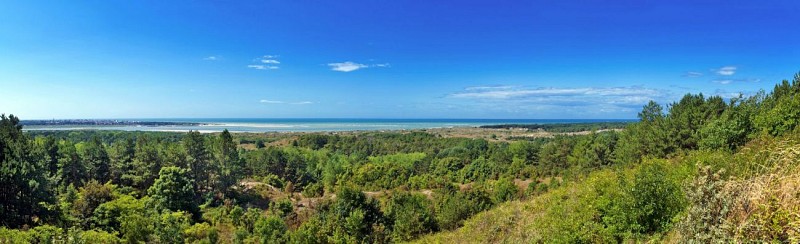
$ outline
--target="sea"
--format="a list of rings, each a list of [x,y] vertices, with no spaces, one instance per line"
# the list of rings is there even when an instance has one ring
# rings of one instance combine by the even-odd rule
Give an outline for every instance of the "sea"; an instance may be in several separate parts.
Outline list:
[[[627,122],[635,120],[617,119],[366,119],[290,118],[215,118],[169,119],[159,118],[143,119],[112,119],[120,121],[174,122],[179,123],[196,123],[200,125],[174,125],[152,126],[130,125],[53,125],[37,126],[31,125],[25,126],[23,130],[109,130],[132,131],[152,131],[175,132],[199,131],[205,133],[219,132],[226,129],[232,132],[322,132],[347,131],[379,131],[466,127],[478,127],[484,125],[515,124],[547,124],[570,123],[617,122]]]

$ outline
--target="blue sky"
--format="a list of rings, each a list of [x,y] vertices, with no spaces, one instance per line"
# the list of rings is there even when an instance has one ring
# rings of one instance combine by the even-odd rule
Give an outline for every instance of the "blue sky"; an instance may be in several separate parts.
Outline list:
[[[24,119],[75,118],[206,118],[211,117],[268,118],[633,118],[648,99],[668,103],[689,92],[729,97],[740,92],[747,94],[772,87],[800,70],[800,1],[459,1],[455,2],[399,1],[5,1],[0,8],[0,112],[16,114]]]

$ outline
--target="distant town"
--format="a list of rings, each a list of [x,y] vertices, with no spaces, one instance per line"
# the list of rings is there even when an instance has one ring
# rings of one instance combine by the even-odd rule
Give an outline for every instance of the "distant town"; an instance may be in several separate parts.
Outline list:
[[[202,123],[190,122],[186,122],[146,121],[125,120],[93,119],[61,119],[59,120],[26,120],[20,121],[20,124],[32,126],[50,126],[73,125],[100,125],[107,126],[111,125],[128,126],[193,126],[206,125]]]

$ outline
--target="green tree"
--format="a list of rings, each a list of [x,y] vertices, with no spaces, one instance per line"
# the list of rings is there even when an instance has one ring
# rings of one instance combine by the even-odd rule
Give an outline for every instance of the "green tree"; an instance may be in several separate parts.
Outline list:
[[[120,220],[121,224],[120,233],[125,241],[128,243],[139,243],[146,242],[149,240],[154,228],[153,222],[151,219],[144,215],[136,213],[137,214],[126,215],[122,216]]]
[[[133,167],[132,174],[127,177],[131,178],[134,185],[139,190],[144,191],[150,187],[158,176],[159,170],[162,164],[161,162],[162,158],[159,152],[158,143],[145,134],[137,138],[135,148],[135,155],[132,163]]]
[[[765,133],[774,136],[779,136],[785,133],[793,131],[800,123],[800,96],[796,93],[789,93],[775,98],[775,105],[770,109],[768,109],[758,114],[755,119],[755,126],[760,129]],[[795,84],[800,87],[800,81],[795,80]]]
[[[511,179],[504,177],[495,182],[494,188],[494,203],[501,203],[507,201],[513,200],[517,198],[519,194],[519,190],[518,188]]]
[[[699,132],[701,138],[699,143],[701,149],[709,149],[713,150],[720,149],[732,149],[745,144],[752,134],[756,131],[753,122],[757,113],[764,95],[762,92],[751,97],[744,99],[741,95],[737,98],[731,99],[730,104],[720,117],[719,119],[713,120],[706,124]]]
[[[39,149],[44,161],[45,161],[44,166],[48,176],[53,177],[57,174],[58,170],[58,157],[59,159],[58,150],[58,141],[53,137],[48,136],[46,137],[38,137],[36,138],[38,149]]]
[[[640,227],[642,232],[649,233],[662,230],[670,224],[673,217],[683,209],[684,199],[679,184],[669,177],[667,166],[662,162],[649,162],[642,165],[640,169],[636,172],[630,194],[633,200],[633,208],[635,208],[637,218],[637,222]]]
[[[576,141],[572,138],[564,136],[557,136],[551,141],[543,145],[540,154],[539,172],[545,175],[556,175],[568,167],[568,158],[572,151]]]
[[[673,147],[683,149],[693,150],[698,148],[698,142],[700,138],[698,131],[701,128],[709,121],[718,118],[727,107],[721,97],[715,96],[705,100],[703,94],[686,94],[679,102],[671,104],[669,108],[669,114],[667,122],[667,128],[669,136],[669,142]]]
[[[197,193],[200,194],[204,193],[209,187],[209,154],[205,142],[205,138],[197,131],[191,131],[185,135],[183,139],[183,143],[188,155],[188,162],[191,178],[193,179]]]
[[[613,158],[616,163],[632,163],[640,161],[643,157],[648,156],[663,157],[674,150],[670,143],[663,108],[659,104],[654,101],[650,101],[642,110],[638,115],[640,122],[629,125],[619,136],[619,140],[614,149]]]
[[[195,219],[199,218],[199,209],[195,198],[195,194],[193,190],[193,181],[188,170],[172,166],[162,168],[159,173],[159,177],[149,189],[148,192],[152,200],[159,209],[167,209],[173,211],[184,211],[192,214]]]
[[[424,195],[404,193],[400,193],[392,196],[386,208],[386,216],[392,224],[392,238],[398,242],[407,241],[419,236],[436,231],[437,228],[433,213],[433,209],[429,200]]]
[[[387,235],[385,231],[387,221],[383,214],[380,210],[377,201],[371,198],[367,198],[365,194],[349,187],[341,187],[337,193],[336,200],[330,204],[323,205],[318,216],[304,224],[300,228],[303,232],[296,237],[304,240],[315,239],[319,240],[320,237],[327,237],[327,242],[346,243],[360,242],[364,243],[385,242]]]
[[[133,181],[129,177],[135,173],[132,172],[133,168],[133,163],[135,155],[135,140],[130,136],[128,136],[123,139],[118,140],[112,144],[110,152],[111,160],[111,178],[113,183],[124,186],[133,186]]]
[[[160,215],[159,221],[155,223],[154,235],[160,243],[180,243],[184,242],[183,231],[189,227],[190,219],[182,212],[165,212]]]
[[[75,215],[83,224],[85,228],[91,227],[92,217],[96,208],[102,204],[113,199],[112,189],[113,185],[104,185],[94,180],[90,180],[87,184],[80,188],[78,193],[79,197],[74,203],[72,207]]]
[[[612,162],[614,149],[615,149],[618,139],[618,134],[612,131],[612,132],[593,133],[583,137],[578,141],[568,159],[569,159],[571,166],[577,166],[584,169],[591,169],[602,166],[610,165]]]
[[[59,164],[59,174],[58,172],[60,186],[64,187],[72,184],[78,187],[82,186],[89,176],[86,168],[77,152],[75,145],[67,141],[61,141],[58,152],[59,156],[58,162]]]
[[[145,200],[135,198],[129,195],[120,195],[115,199],[101,204],[94,210],[93,217],[93,222],[96,223],[97,227],[110,232],[121,231],[122,224],[121,221],[132,215],[149,215],[150,208],[146,208]]]
[[[23,133],[18,118],[12,115],[6,117],[3,113],[0,117],[0,222],[3,226],[14,227],[32,223],[32,217],[45,215],[45,204],[54,204],[54,199],[49,191],[48,181],[45,176],[47,168],[44,160],[37,159],[31,151],[32,147],[31,143]]]
[[[255,223],[254,234],[260,237],[261,243],[267,244],[268,243],[286,243],[286,236],[288,228],[284,222],[279,216],[271,215],[266,218],[262,217]]]
[[[81,158],[90,167],[89,174],[91,178],[103,183],[104,183],[111,179],[110,159],[106,150],[99,137],[94,136],[84,148]]]
[[[228,193],[231,187],[235,185],[242,177],[242,167],[236,144],[233,140],[231,135],[226,128],[219,136],[217,141],[218,145],[218,151],[216,159],[217,165],[217,174],[218,176],[217,189],[223,193]]]

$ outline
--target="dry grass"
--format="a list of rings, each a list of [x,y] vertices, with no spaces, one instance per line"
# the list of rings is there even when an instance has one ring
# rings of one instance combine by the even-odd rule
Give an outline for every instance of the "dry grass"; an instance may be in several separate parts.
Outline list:
[[[729,211],[724,215],[724,219],[718,227],[730,242],[767,242],[800,243],[800,141],[795,134],[784,138],[777,139],[771,138],[763,138],[754,140],[730,158],[729,162],[720,163],[725,168],[731,169],[734,176],[724,182],[724,186],[719,191],[713,193],[724,196],[724,200],[729,207]],[[669,236],[677,236],[677,239],[691,239],[691,236],[681,236],[680,231],[673,231]]]

